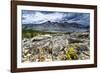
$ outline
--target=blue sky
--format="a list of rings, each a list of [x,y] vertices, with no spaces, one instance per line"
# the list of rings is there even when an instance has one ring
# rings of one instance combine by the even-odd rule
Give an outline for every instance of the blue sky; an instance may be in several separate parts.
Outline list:
[[[85,25],[89,25],[90,23],[90,14],[88,13],[82,13],[68,12],[58,12],[54,11],[56,12],[50,11],[41,11],[27,10],[22,10],[22,24],[40,24],[47,21],[56,22],[67,21],[65,22],[73,23],[73,22]]]

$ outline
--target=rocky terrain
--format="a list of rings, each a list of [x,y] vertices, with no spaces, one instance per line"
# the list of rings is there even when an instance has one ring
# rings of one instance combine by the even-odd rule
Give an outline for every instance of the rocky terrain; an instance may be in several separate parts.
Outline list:
[[[47,34],[40,34],[36,36],[28,38],[23,38],[22,41],[22,62],[43,62],[58,61],[74,60],[85,60],[90,58],[90,51],[89,44],[90,46],[89,41],[90,43],[89,38],[89,32],[73,32],[65,34],[63,33],[49,34],[45,33]]]

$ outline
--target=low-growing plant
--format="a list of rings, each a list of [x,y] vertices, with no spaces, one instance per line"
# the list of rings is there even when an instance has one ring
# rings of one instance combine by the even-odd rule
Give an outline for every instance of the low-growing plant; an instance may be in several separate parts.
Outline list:
[[[68,45],[66,53],[66,56],[67,60],[77,60],[78,58],[78,56],[77,51],[76,51],[79,46],[78,44],[72,44]]]

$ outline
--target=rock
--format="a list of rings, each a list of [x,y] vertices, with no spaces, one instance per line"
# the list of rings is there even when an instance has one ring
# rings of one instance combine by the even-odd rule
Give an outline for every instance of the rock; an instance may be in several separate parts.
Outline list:
[[[86,51],[90,51],[89,44],[89,40],[87,39],[82,38],[78,38],[78,35],[82,34],[80,33],[72,33],[70,34],[53,34],[39,35],[32,38],[27,39],[23,39],[22,42],[22,46],[23,50],[22,48],[23,54],[23,62],[27,61],[34,62],[41,62],[56,61],[61,60],[59,61],[66,60],[67,60],[66,56],[66,52],[64,51],[68,51],[68,46],[72,44],[77,44],[80,46],[76,48],[74,47],[75,54],[79,55],[78,56],[77,60],[78,59],[83,59],[81,60],[89,59],[90,56],[89,55],[90,53]],[[81,35],[84,36],[84,34]],[[85,35],[87,35],[86,33]],[[84,54],[83,52],[84,50]]]

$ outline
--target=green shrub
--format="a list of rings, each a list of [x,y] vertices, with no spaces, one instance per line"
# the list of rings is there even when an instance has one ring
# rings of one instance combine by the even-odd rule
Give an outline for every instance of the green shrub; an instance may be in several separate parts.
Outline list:
[[[66,53],[66,59],[69,60],[77,60],[78,59],[78,55],[76,51],[76,49],[80,46],[77,44],[72,44],[70,45],[69,45],[67,50]]]

